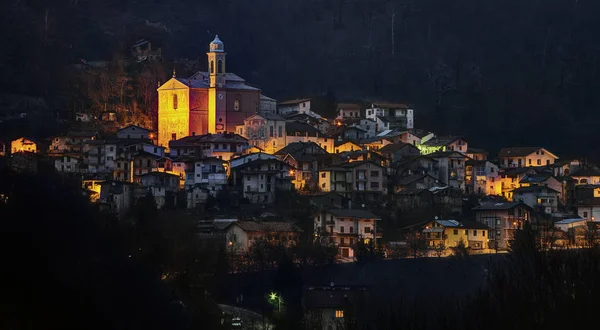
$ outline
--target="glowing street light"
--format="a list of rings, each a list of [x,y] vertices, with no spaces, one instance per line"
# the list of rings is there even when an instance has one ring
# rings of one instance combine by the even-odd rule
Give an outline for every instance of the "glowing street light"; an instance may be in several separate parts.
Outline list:
[[[281,301],[282,299],[280,295],[279,297],[276,293],[272,292],[269,297],[271,301],[277,301],[277,309],[279,313],[281,310]]]

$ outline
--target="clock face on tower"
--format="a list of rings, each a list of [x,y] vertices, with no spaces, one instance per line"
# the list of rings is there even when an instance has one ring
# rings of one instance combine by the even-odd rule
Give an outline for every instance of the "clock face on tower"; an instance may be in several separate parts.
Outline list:
[[[225,95],[221,93],[219,94],[218,95],[219,100],[223,100],[224,96]]]

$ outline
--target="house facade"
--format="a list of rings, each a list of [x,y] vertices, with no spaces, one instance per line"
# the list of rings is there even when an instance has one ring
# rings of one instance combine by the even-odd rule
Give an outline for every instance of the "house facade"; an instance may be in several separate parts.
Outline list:
[[[533,208],[538,206],[543,208],[545,213],[549,214],[557,212],[558,206],[559,192],[546,186],[529,186],[525,187],[521,187],[512,191],[513,201],[522,202]]]
[[[258,147],[267,153],[272,154],[286,145],[286,138],[285,119],[279,115],[267,113],[258,113],[246,118],[243,125],[238,126],[236,132],[248,140],[249,145]]]
[[[473,209],[476,217],[476,221],[485,225],[489,228],[489,248],[505,250],[509,247],[509,243],[514,237],[515,230],[522,228],[525,222],[530,220],[531,208],[524,203],[516,202],[490,202],[479,205]]]
[[[509,148],[502,148],[498,155],[500,166],[505,168],[510,167],[525,167],[546,166],[554,164],[558,157],[544,148],[540,147],[513,147]]]
[[[380,196],[387,194],[386,169],[380,165],[369,161],[359,161],[340,164],[319,170],[319,186],[323,192],[336,192],[348,198],[361,198],[369,200],[376,199]]]
[[[318,213],[314,218],[314,227],[315,239],[323,243],[333,243],[339,248],[339,256],[343,258],[355,258],[355,245],[359,239],[368,244],[372,240],[376,243],[377,238],[382,236],[377,229],[377,222],[381,219],[371,212],[366,210],[348,209],[329,209]]]
[[[226,227],[225,236],[226,239],[225,244],[226,248],[229,253],[240,253],[247,252],[257,240],[264,240],[275,241],[287,246],[293,246],[297,240],[299,235],[302,231],[300,228],[291,222],[267,222],[245,221],[236,221],[231,223]]]

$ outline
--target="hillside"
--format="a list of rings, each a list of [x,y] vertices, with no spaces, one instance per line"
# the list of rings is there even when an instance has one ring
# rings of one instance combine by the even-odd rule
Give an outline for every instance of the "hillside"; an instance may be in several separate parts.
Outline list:
[[[482,2],[475,0],[400,0],[396,1],[374,0],[223,0],[210,2],[202,0],[77,0],[45,1],[7,0],[0,5],[1,26],[0,83],[5,91],[44,97],[52,107],[73,107],[73,80],[65,70],[65,65],[87,60],[111,60],[119,53],[127,55],[128,45],[140,38],[150,39],[155,47],[161,47],[166,57],[164,68],[153,70],[151,74],[167,78],[174,61],[191,60],[204,67],[207,44],[217,32],[227,45],[228,68],[264,90],[267,95],[280,98],[329,93],[342,98],[372,98],[410,101],[418,110],[417,124],[443,134],[464,134],[474,146],[489,148],[493,153],[502,146],[512,144],[543,145],[563,156],[581,155],[599,158],[588,146],[600,142],[593,128],[599,119],[600,47],[598,40],[600,3],[590,0],[494,0]],[[145,87],[150,93],[155,86],[153,82]],[[178,67],[181,76],[190,73]]]

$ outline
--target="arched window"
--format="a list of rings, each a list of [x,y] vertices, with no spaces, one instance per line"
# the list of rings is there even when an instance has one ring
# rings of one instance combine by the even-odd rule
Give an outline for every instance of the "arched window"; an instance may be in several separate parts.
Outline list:
[[[239,111],[240,109],[240,101],[236,99],[234,102],[234,111]]]
[[[214,68],[215,70],[214,65],[214,61],[211,60],[210,63],[210,73],[213,74],[214,72]]]
[[[223,73],[223,62],[222,60],[218,60],[217,65],[217,69],[219,74]]]
[[[178,101],[177,94],[173,94],[173,109],[177,109],[178,105]]]

